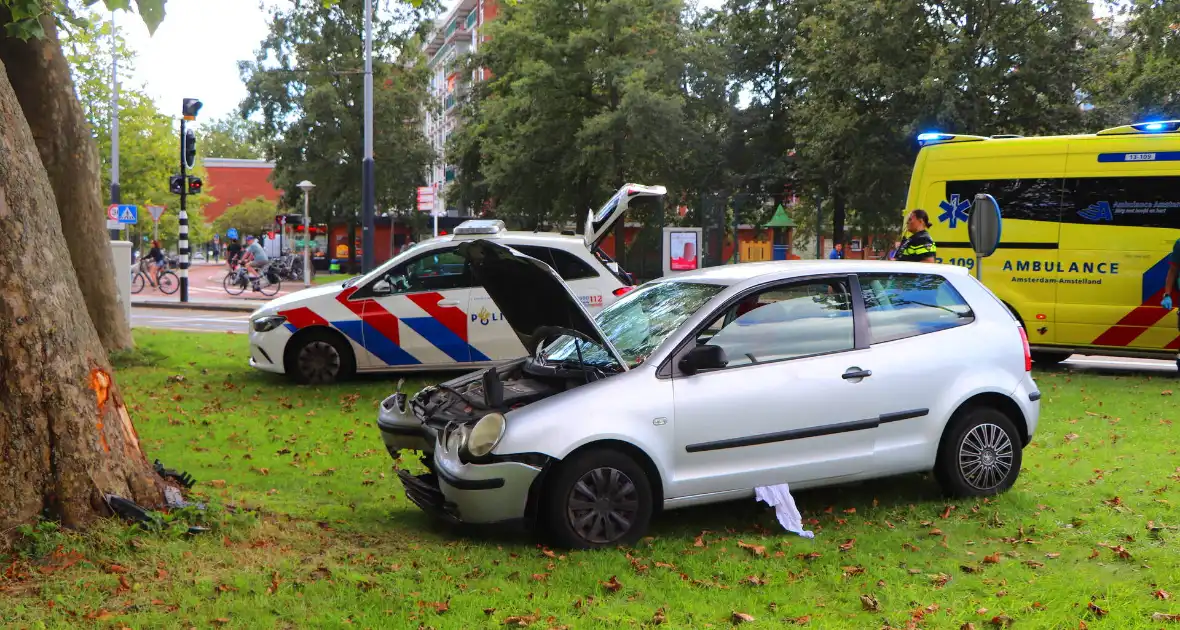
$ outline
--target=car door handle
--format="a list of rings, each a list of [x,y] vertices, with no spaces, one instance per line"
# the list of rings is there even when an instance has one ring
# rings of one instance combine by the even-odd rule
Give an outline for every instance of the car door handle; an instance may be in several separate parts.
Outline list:
[[[437,305],[443,307],[453,307],[459,305],[459,301],[450,299],[443,299],[438,302]]]
[[[842,378],[846,380],[861,379],[871,376],[872,374],[871,370],[865,370],[853,367],[855,368],[850,368],[842,374]]]

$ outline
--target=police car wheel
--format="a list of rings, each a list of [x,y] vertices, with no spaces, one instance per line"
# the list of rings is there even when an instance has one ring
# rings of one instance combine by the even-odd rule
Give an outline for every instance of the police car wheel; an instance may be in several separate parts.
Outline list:
[[[937,480],[947,494],[957,497],[974,497],[995,495],[1006,491],[1015,483],[1020,471],[1022,460],[1022,443],[1018,432],[1010,418],[999,410],[988,407],[973,407],[956,414],[945,430],[940,445],[934,472]]]
[[[301,384],[330,384],[350,377],[355,370],[354,358],[346,342],[335,333],[328,331],[309,331],[294,340],[296,344],[292,347],[287,363],[288,372]]]

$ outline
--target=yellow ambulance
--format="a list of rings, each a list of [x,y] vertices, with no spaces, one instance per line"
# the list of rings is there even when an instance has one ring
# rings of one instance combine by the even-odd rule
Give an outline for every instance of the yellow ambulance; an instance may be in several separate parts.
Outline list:
[[[1000,248],[982,263],[981,280],[1001,298],[1025,325],[1036,360],[1046,365],[1062,361],[1073,353],[1160,358],[1176,358],[1180,344],[1177,315],[1161,307],[1171,253],[1180,235],[1180,121],[1156,121],[1118,127],[1086,135],[1043,137],[992,136],[928,133],[919,135],[920,148],[908,193],[907,209],[926,209],[932,222],[930,233],[937,243],[938,262],[975,268],[975,258],[968,240],[967,219],[976,193],[989,193],[997,200],[1003,220]]]

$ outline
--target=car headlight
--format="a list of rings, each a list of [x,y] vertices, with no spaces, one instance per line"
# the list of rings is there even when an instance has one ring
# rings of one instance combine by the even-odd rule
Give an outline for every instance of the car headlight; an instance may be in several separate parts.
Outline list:
[[[465,447],[468,437],[468,433],[466,427],[457,427],[446,436],[446,451],[450,453],[458,453]]]
[[[253,329],[257,332],[267,332],[276,328],[285,323],[287,319],[285,316],[275,315],[271,316],[265,316],[252,320]]]
[[[505,417],[499,413],[492,413],[484,416],[473,426],[467,441],[467,450],[473,457],[482,457],[490,453],[500,441],[505,431]]]

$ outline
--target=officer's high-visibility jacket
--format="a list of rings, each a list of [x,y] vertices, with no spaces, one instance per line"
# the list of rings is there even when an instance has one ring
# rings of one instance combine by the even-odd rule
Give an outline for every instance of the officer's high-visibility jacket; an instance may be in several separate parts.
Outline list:
[[[935,243],[930,235],[925,229],[914,234],[901,245],[896,260],[903,261],[920,262],[928,258],[936,256],[937,248]]]

